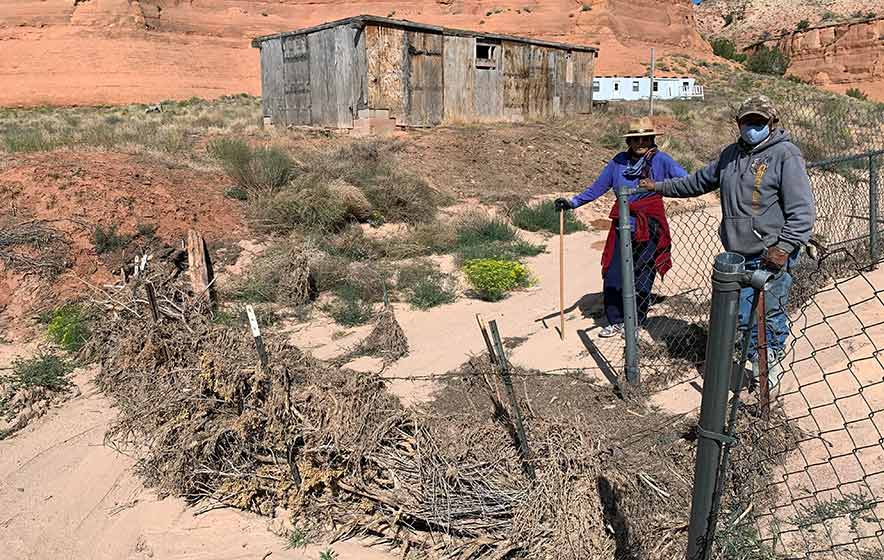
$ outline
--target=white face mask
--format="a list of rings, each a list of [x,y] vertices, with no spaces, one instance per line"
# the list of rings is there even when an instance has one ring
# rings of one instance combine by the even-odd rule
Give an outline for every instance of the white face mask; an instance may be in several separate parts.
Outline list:
[[[748,144],[753,146],[758,144],[765,140],[770,135],[770,129],[768,124],[761,125],[753,124],[745,124],[740,127],[741,138]]]

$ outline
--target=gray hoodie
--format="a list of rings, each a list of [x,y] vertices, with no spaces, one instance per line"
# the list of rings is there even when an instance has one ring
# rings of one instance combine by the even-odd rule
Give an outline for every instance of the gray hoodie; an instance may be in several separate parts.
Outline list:
[[[816,218],[816,209],[804,160],[800,151],[791,141],[788,132],[776,128],[768,139],[753,148],[740,141],[725,148],[717,159],[689,176],[667,180],[657,184],[656,188],[666,197],[697,197],[719,187],[723,217],[719,231],[722,243],[726,250],[752,257],[759,255],[768,247],[775,245],[790,253],[808,241]]]

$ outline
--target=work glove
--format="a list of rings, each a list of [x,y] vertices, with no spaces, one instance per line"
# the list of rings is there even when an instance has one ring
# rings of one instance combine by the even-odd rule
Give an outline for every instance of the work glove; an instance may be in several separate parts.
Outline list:
[[[774,272],[778,272],[784,268],[789,260],[790,253],[781,248],[776,246],[772,246],[767,249],[762,257],[762,265],[768,270]]]
[[[654,180],[649,178],[644,178],[639,181],[638,186],[639,189],[647,191],[652,191],[652,192],[656,191],[656,184]]]
[[[562,211],[569,210],[573,209],[573,205],[569,199],[560,197],[555,200],[554,204],[557,211]]]

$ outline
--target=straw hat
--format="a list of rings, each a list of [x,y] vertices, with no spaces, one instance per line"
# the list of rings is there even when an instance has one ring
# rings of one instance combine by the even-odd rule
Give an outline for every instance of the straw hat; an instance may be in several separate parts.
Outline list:
[[[638,119],[634,120],[629,123],[629,127],[627,131],[623,136],[624,138],[650,136],[656,136],[662,134],[654,128],[652,120],[646,116]]]

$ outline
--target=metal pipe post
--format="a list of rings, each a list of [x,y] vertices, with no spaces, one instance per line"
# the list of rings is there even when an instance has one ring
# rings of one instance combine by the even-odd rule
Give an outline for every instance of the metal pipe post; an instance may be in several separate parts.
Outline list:
[[[654,47],[651,47],[650,62],[650,81],[649,104],[649,116],[654,116],[654,90],[655,68],[655,51]]]
[[[628,204],[628,196],[636,192],[636,188],[628,187],[620,187],[617,192],[619,218],[618,219],[618,232],[621,261],[622,291],[624,318],[625,350],[625,371],[627,382],[632,385],[637,385],[640,381],[640,374],[638,360],[636,298],[634,276],[633,253],[631,237],[630,216]]]
[[[869,155],[869,201],[870,207],[869,211],[870,237],[869,241],[870,261],[872,269],[877,268],[878,254],[878,246],[879,242],[878,235],[879,204],[878,195],[878,167],[875,160],[876,155]]]
[[[723,434],[728,394],[733,366],[733,351],[736,338],[739,308],[739,298],[744,276],[745,259],[736,253],[722,253],[716,257],[713,269],[713,288],[700,415],[697,431],[698,437],[693,496],[688,536],[687,560],[706,560],[711,552],[711,543],[707,542],[723,446],[730,438]]]

